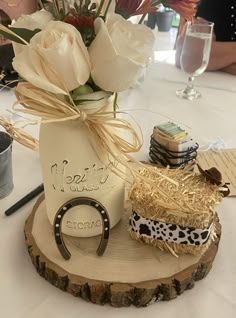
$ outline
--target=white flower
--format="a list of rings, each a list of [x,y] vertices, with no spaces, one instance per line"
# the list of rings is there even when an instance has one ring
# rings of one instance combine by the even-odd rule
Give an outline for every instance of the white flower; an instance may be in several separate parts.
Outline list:
[[[58,94],[68,94],[68,92],[86,83],[90,75],[90,63],[87,49],[84,44],[80,33],[71,25],[58,21],[51,21],[44,30],[32,37],[29,45],[24,47],[24,48],[13,60],[13,68],[19,73],[21,77],[35,86],[47,91]]]
[[[12,20],[12,26],[15,28],[25,28],[31,30],[39,29],[43,30],[49,22],[53,20],[53,17],[51,13],[45,10],[41,10],[29,15],[23,15],[19,17],[17,21]]]
[[[143,25],[132,24],[130,21],[127,21],[118,14],[109,15],[105,23],[100,17],[95,20],[95,28],[96,36],[89,49],[89,53],[91,62],[91,74],[94,81],[99,87],[107,91],[118,92],[125,90],[135,84],[146,67],[149,60],[153,53],[153,48],[155,37],[150,29]]]
[[[25,28],[29,30],[33,30],[38,29],[42,30],[46,27],[49,22],[53,20],[53,17],[51,13],[45,10],[41,10],[29,15],[22,15],[17,21],[13,20],[11,26],[15,28]],[[13,47],[15,54],[15,55],[20,53],[23,48],[23,45],[13,42]]]

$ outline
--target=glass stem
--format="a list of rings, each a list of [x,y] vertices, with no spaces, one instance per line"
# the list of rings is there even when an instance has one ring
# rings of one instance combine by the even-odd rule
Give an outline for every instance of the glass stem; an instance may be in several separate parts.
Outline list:
[[[193,89],[194,76],[193,78],[193,76],[189,76],[188,78],[187,89],[189,91]]]

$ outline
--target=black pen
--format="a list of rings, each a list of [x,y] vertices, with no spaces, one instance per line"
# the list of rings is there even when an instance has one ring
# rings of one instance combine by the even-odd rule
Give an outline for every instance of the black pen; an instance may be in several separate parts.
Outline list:
[[[34,198],[39,194],[44,191],[44,188],[43,183],[36,188],[21,199],[12,206],[5,211],[5,215],[8,216],[9,216],[15,212],[27,203]]]

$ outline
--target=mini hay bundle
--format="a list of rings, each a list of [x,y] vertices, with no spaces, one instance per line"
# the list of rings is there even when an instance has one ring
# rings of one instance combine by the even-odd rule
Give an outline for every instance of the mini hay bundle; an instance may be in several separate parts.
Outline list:
[[[215,234],[215,206],[222,200],[222,196],[217,185],[212,184],[202,175],[196,175],[180,169],[163,169],[153,168],[153,170],[149,169],[144,169],[140,172],[144,178],[138,178],[131,189],[129,195],[132,206],[132,214],[130,218],[130,226],[129,230],[131,237],[137,240],[170,252],[174,255],[185,253],[198,254],[208,247]],[[176,183],[168,181],[166,177],[170,178]],[[145,179],[151,180],[149,184]],[[155,183],[155,188],[152,187]]]

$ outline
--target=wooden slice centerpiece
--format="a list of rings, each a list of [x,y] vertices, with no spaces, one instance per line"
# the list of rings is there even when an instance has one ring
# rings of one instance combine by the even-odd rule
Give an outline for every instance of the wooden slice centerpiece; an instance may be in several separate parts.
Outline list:
[[[171,300],[194,286],[194,282],[204,278],[210,270],[216,254],[221,234],[221,226],[217,220],[216,225],[217,239],[211,243],[206,251],[198,256],[188,255],[182,255],[177,258],[154,247],[142,244],[130,238],[128,231],[128,220],[131,212],[127,204],[127,208],[120,223],[111,231],[107,248],[103,256],[97,256],[96,251],[101,237],[82,238],[63,236],[67,246],[71,253],[71,260],[64,260],[57,249],[53,233],[53,229],[47,217],[44,196],[41,196],[38,200],[25,224],[25,235],[27,247],[33,264],[40,275],[53,285],[75,296],[100,305],[109,303],[113,306],[118,307],[134,305],[140,308],[161,300]]]

